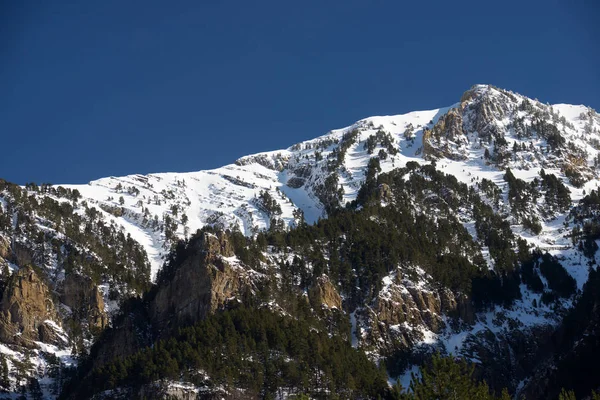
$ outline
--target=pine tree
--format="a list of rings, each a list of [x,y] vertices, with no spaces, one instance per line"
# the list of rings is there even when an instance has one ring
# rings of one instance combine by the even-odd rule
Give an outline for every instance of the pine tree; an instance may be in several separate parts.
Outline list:
[[[35,378],[31,378],[28,385],[29,393],[30,393],[33,400],[42,400],[44,397],[41,387],[38,380]]]
[[[430,367],[421,368],[421,376],[419,379],[413,374],[410,386],[416,400],[423,400],[438,399],[442,400],[465,399],[493,400],[494,398],[489,392],[487,384],[476,382],[473,377],[473,366],[468,366],[464,360],[456,361],[450,357],[441,357],[438,353],[432,358]]]
[[[575,393],[572,391],[567,391],[563,388],[560,393],[558,399],[559,400],[576,400]]]
[[[0,386],[5,390],[10,390],[9,370],[8,365],[5,354],[0,354]]]

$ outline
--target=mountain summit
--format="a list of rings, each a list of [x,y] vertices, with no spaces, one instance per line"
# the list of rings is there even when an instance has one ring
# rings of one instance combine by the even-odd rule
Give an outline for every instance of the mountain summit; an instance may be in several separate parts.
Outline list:
[[[476,85],[462,95],[460,102],[448,107],[393,116],[382,116],[366,118],[344,128],[333,130],[322,136],[292,145],[289,149],[259,153],[240,158],[233,164],[212,170],[186,173],[163,173],[103,178],[84,185],[62,185],[67,188],[77,189],[88,202],[104,210],[118,210],[115,221],[146,249],[152,264],[152,276],[156,275],[171,244],[207,225],[228,229],[237,229],[250,236],[275,224],[285,227],[296,226],[302,219],[311,224],[334,209],[355,200],[359,189],[365,183],[369,161],[376,158],[383,173],[413,161],[423,163],[440,160],[445,172],[470,185],[482,177],[500,182],[505,169],[510,168],[520,179],[531,180],[543,168],[550,172],[555,172],[572,186],[573,200],[578,200],[586,187],[595,187],[600,146],[600,117],[591,108],[563,104],[549,105],[488,85]]]
[[[106,177],[83,185],[16,185],[0,180],[0,387],[7,392],[23,391],[47,398],[217,398],[324,398],[335,392],[342,398],[400,398],[413,377],[413,391],[428,388],[427,374],[458,374],[465,379],[460,390],[478,390],[492,400],[504,390],[531,399],[556,397],[563,387],[585,397],[600,383],[582,373],[600,351],[594,339],[600,331],[597,262],[599,221],[600,116],[588,107],[562,104],[550,105],[489,85],[475,85],[449,107],[400,115],[370,117],[284,149],[245,156],[230,165],[207,171]],[[473,364],[475,372],[452,361],[450,354]]]

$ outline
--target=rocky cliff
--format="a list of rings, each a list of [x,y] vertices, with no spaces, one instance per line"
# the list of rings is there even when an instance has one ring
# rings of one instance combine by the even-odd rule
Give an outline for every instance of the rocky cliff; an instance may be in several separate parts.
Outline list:
[[[370,307],[359,310],[358,319],[362,325],[360,339],[361,345],[366,348],[376,348],[383,354],[391,354],[397,351],[406,351],[421,343],[427,342],[429,333],[438,334],[446,327],[449,317],[457,324],[473,324],[475,316],[474,311],[470,300],[467,296],[444,289],[435,289],[421,279],[415,282],[403,277],[401,272],[397,271],[384,279],[385,285],[379,293]]]
[[[75,318],[82,320],[89,320],[89,325],[98,330],[103,330],[108,324],[108,317],[105,311],[105,303],[102,295],[90,277],[83,276],[79,274],[73,273],[68,275],[62,283],[60,301],[72,310]]]
[[[23,268],[12,275],[7,283],[0,302],[0,338],[5,343],[11,343],[29,347],[37,347],[34,342],[43,341],[53,343],[58,339],[53,333],[52,325],[48,323],[57,320],[56,310],[47,285],[32,268]]]
[[[186,250],[187,256],[182,264],[175,269],[171,278],[163,284],[158,286],[156,293],[149,307],[151,318],[156,326],[166,327],[172,324],[176,326],[193,323],[223,307],[243,291],[249,289],[249,281],[244,269],[237,260],[233,252],[233,248],[225,234],[221,232],[214,234],[206,232],[201,236],[190,242]]]
[[[325,307],[329,309],[333,309],[342,310],[342,300],[337,290],[325,274],[317,279],[315,284],[309,289],[309,298],[314,307]]]
[[[204,232],[191,240],[179,253],[171,265],[166,268],[156,287],[142,299],[133,299],[124,305],[113,327],[104,334],[99,343],[93,350],[95,368],[116,357],[123,357],[151,344],[154,339],[167,337],[177,328],[190,325],[227,306],[229,302],[236,301],[251,292],[253,286],[247,269],[236,259],[229,237],[223,232],[214,233]]]

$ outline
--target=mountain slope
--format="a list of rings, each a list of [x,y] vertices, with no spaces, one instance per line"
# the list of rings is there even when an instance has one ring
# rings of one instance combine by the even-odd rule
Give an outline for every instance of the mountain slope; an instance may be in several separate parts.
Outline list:
[[[40,274],[44,285],[59,293],[86,278],[102,297],[105,316],[116,316],[103,334],[91,361],[96,367],[166,339],[179,327],[200,322],[216,312],[242,305],[269,309],[284,316],[297,316],[299,304],[308,300],[314,329],[328,329],[379,363],[385,361],[389,375],[407,387],[411,371],[434,350],[458,355],[478,365],[477,372],[497,390],[506,387],[517,393],[526,385],[545,345],[588,279],[589,265],[596,265],[597,233],[594,209],[600,159],[600,117],[588,107],[558,104],[551,106],[490,85],[475,85],[450,107],[395,116],[371,117],[285,149],[246,156],[229,165],[209,171],[108,177],[79,186],[6,188],[0,197],[7,250],[1,255],[13,271],[27,271],[28,263],[51,274]],[[66,329],[65,309],[79,296],[94,298],[87,292],[70,297],[63,294],[52,302],[57,311],[50,320]],[[40,231],[46,232],[44,249],[52,249],[50,260],[38,251]],[[79,258],[65,257],[69,251],[56,245],[58,239],[77,249]],[[69,326],[63,347],[82,336]],[[34,257],[21,257],[16,242],[30,249]],[[86,332],[82,350],[90,347],[97,337]],[[29,229],[17,230],[23,215]],[[98,311],[86,316],[93,327]],[[146,291],[148,277],[156,284]],[[120,312],[115,299],[122,300]]]
[[[499,183],[505,167],[511,167],[518,178],[530,180],[537,176],[541,167],[564,177],[579,186],[585,184],[585,189],[595,187],[595,166],[600,147],[599,116],[584,106],[563,105],[548,106],[516,94],[487,86],[478,85],[463,95],[462,102],[450,107],[395,116],[366,118],[346,128],[335,130],[319,138],[299,143],[287,149],[242,157],[234,164],[213,170],[187,173],[170,173],[103,178],[85,185],[65,186],[77,190],[91,202],[111,209],[120,208],[124,215],[116,219],[134,238],[144,245],[152,264],[152,277],[156,273],[171,242],[206,225],[238,229],[249,236],[279,220],[286,226],[294,226],[300,218],[297,210],[301,210],[306,221],[312,223],[326,215],[327,209],[354,200],[360,186],[364,181],[369,160],[377,155],[383,172],[403,166],[409,161],[423,162],[440,158],[444,162],[439,166],[467,184],[485,178]],[[271,211],[259,198],[263,190],[280,207]],[[581,198],[584,189],[572,188],[573,200]],[[562,139],[553,140],[556,134]]]

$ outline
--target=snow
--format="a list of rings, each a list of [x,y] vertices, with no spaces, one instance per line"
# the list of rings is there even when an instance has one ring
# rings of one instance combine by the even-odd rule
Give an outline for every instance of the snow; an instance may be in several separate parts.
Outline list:
[[[406,392],[410,391],[410,384],[412,380],[413,373],[418,380],[421,377],[420,370],[418,366],[413,365],[404,372],[403,374],[396,378],[396,380],[390,379],[388,380],[388,384],[394,384],[399,381],[404,391]]]
[[[69,188],[77,189],[90,204],[120,207],[119,198],[123,197],[124,216],[112,219],[145,248],[150,260],[153,281],[169,249],[162,231],[153,227],[151,222],[156,216],[161,223],[165,214],[177,221],[177,236],[184,237],[207,225],[239,229],[249,237],[261,229],[269,228],[270,216],[259,208],[253,200],[263,191],[267,191],[282,208],[281,218],[286,226],[296,225],[293,213],[297,208],[303,211],[306,222],[314,223],[325,214],[313,190],[329,174],[326,170],[327,158],[346,134],[354,129],[359,131],[356,142],[349,147],[338,170],[340,184],[344,190],[342,205],[355,199],[359,189],[365,178],[365,171],[370,158],[376,155],[380,147],[379,143],[372,155],[364,147],[367,139],[381,129],[390,135],[399,153],[380,161],[383,173],[402,166],[411,161],[429,163],[422,158],[423,129],[432,127],[442,115],[461,105],[457,103],[447,107],[398,115],[368,117],[344,128],[333,130],[322,136],[296,144],[287,149],[264,152],[242,157],[235,163],[211,170],[182,173],[162,173],[102,178],[85,185],[62,185]],[[455,176],[460,181],[472,186],[484,178],[489,179],[501,186],[505,186],[504,173],[487,164],[483,158],[484,148],[474,144],[468,149],[468,159],[464,161],[438,160],[438,169]],[[586,123],[578,117],[589,110],[583,106],[556,104],[552,108],[579,130]],[[529,181],[538,176],[541,166],[533,163],[531,169],[516,168],[512,170],[516,177]],[[497,90],[485,85],[476,85],[471,89],[476,93],[489,95],[493,98],[502,96]],[[300,188],[287,185],[292,178],[301,178],[305,183]],[[409,125],[414,128],[412,139],[407,139],[404,134]],[[574,202],[582,197],[582,190],[572,190]],[[135,187],[140,193],[134,196],[127,193],[128,187]],[[509,145],[518,140],[509,132],[506,137]],[[188,221],[185,227],[181,222],[181,213],[187,214]],[[506,128],[510,121],[506,119],[498,121],[499,126]],[[576,132],[569,128],[565,131],[571,137],[576,138]],[[546,171],[562,175],[559,170],[546,167]],[[585,186],[588,190],[599,183],[595,181]],[[178,215],[172,213],[173,206],[180,207]],[[142,207],[148,215],[149,222],[145,222]],[[321,152],[322,160],[317,162],[316,152]],[[120,184],[123,188],[121,193],[114,189]],[[525,98],[515,94],[518,103]],[[545,142],[537,142],[537,146],[545,146]],[[528,238],[534,245],[536,238]],[[591,149],[590,154],[596,154],[597,150]]]
[[[344,192],[342,205],[355,199],[364,180],[367,164],[383,147],[379,143],[371,155],[365,148],[366,140],[380,130],[389,134],[398,153],[380,161],[384,173],[412,162],[428,164],[422,153],[424,129],[431,128],[448,110],[462,106],[458,102],[448,107],[388,116],[374,116],[284,149],[259,153],[242,157],[233,164],[210,170],[181,173],[161,173],[102,178],[85,185],[61,185],[67,188],[77,189],[89,206],[96,207],[105,221],[113,221],[146,250],[151,267],[151,278],[154,282],[170,246],[162,229],[152,225],[156,217],[161,224],[167,215],[177,222],[176,236],[180,238],[187,237],[207,225],[238,229],[247,236],[253,236],[260,230],[269,228],[272,216],[258,206],[256,200],[262,191],[268,192],[281,208],[280,218],[288,228],[297,224],[294,213],[301,209],[307,222],[312,224],[325,215],[315,190],[331,172],[327,170],[328,157],[339,148],[339,143],[347,133],[358,130],[357,140],[348,147],[340,165],[334,167]],[[419,346],[443,346],[448,353],[459,354],[468,337],[485,330],[500,333],[508,329],[507,322],[498,323],[498,313],[519,321],[524,328],[557,323],[557,316],[553,309],[540,303],[540,294],[533,293],[521,285],[522,298],[510,310],[498,307],[481,314],[473,325],[456,332],[448,329],[437,334],[422,326],[402,324],[390,328],[412,330],[421,335]],[[515,234],[524,239],[531,245],[558,257],[565,268],[575,278],[578,290],[582,288],[588,277],[587,259],[573,247],[568,235],[571,228],[564,213],[542,221],[542,233],[534,236],[519,225],[511,226]],[[472,187],[485,178],[497,184],[503,191],[500,210],[508,210],[507,185],[503,178],[505,172],[487,163],[484,157],[485,147],[478,144],[476,131],[447,145],[459,149],[466,159],[461,161],[442,159],[437,161],[437,169]],[[588,138],[600,138],[597,133],[583,134],[589,120],[579,116],[589,114],[590,109],[581,105],[556,104],[550,107],[568,122],[562,133],[566,138],[588,154],[587,164],[600,153]],[[592,189],[597,189],[600,182],[596,177],[580,188],[573,187],[547,154],[542,161],[526,156],[521,159],[509,161],[509,166],[516,177],[529,182],[538,177],[541,169],[559,176],[570,190],[572,201],[576,202]],[[407,286],[427,290],[428,276],[417,266],[411,266],[420,278],[414,282],[403,279],[398,283],[395,272],[383,278],[382,298],[391,298],[393,290],[408,294]],[[507,116],[493,122],[505,135],[508,145],[531,142],[536,149],[546,149],[547,143],[542,139],[521,139],[514,134]],[[359,347],[364,333],[356,312],[350,314],[352,347]],[[74,364],[70,351],[39,342],[40,350],[55,354],[66,364]],[[499,91],[486,85],[475,85],[472,91],[496,98],[502,95]],[[399,378],[403,386],[408,388],[411,372],[419,373],[414,365]],[[467,231],[477,240],[473,221],[466,216],[462,221]],[[0,352],[19,359],[23,355],[0,343]],[[67,341],[66,332],[50,319],[47,324],[51,325],[62,340]],[[118,306],[115,302],[105,301],[107,313],[114,312]],[[485,247],[482,252],[490,269],[494,266]],[[224,259],[236,268],[241,262],[234,257]],[[404,136],[409,126],[413,128],[412,139]],[[35,359],[38,366],[44,364],[43,357],[38,354]],[[109,208],[121,209],[120,216],[112,215]],[[108,285],[101,285],[100,289],[107,299]],[[594,116],[593,129],[599,129],[600,123]],[[189,389],[185,384],[173,382],[173,386]],[[8,263],[11,273],[19,268],[14,264]],[[515,94],[515,105],[525,98]],[[6,202],[0,197],[1,208],[6,211]],[[295,179],[302,181],[301,187],[291,183]],[[563,304],[567,308],[574,299],[567,299]],[[545,107],[534,100],[529,100],[536,107]],[[188,217],[187,224],[182,223],[182,213]],[[521,112],[516,113],[529,121],[528,116]],[[539,307],[531,306],[534,298]],[[13,218],[13,227],[17,223],[15,214]]]

